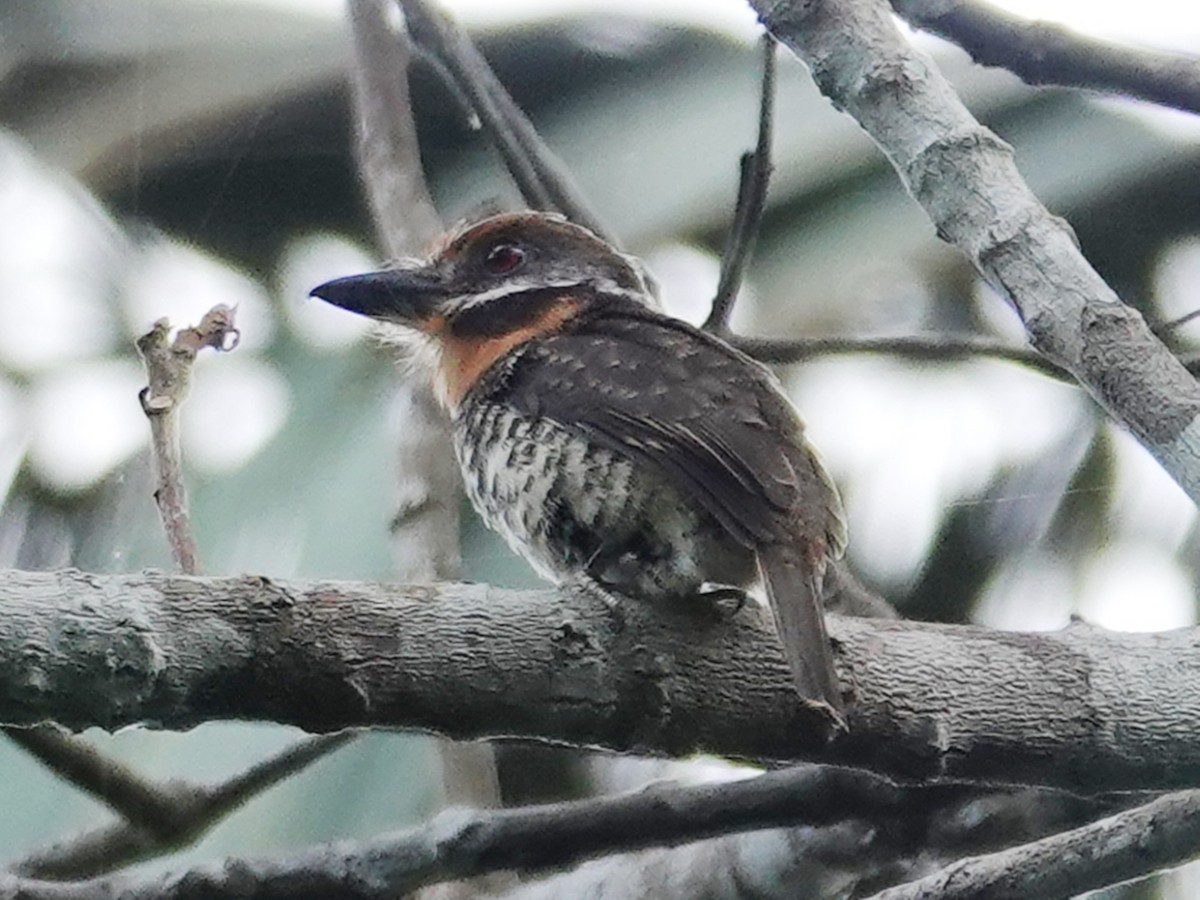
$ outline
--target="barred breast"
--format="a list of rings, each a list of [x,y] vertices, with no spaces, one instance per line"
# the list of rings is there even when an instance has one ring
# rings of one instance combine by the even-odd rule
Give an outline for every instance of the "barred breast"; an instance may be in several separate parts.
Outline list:
[[[754,555],[731,542],[712,518],[679,495],[667,481],[550,419],[530,417],[488,397],[471,397],[460,408],[455,420],[454,440],[467,494],[481,518],[542,576],[557,583],[582,575],[618,592],[649,598],[695,594],[704,582],[745,583],[751,581]]]

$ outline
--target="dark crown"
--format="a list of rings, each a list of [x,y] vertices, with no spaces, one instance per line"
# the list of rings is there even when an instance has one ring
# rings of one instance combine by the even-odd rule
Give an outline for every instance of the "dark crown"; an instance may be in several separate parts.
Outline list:
[[[640,264],[588,230],[554,214],[527,211],[492,216],[451,233],[428,260],[403,261],[391,269],[332,281],[312,290],[312,294],[344,308],[387,321],[418,326],[434,317],[454,321],[475,310],[480,314],[466,316],[477,321],[486,309],[511,324],[521,309],[539,307],[567,294],[580,301],[595,297],[614,297],[654,306],[654,295]]]

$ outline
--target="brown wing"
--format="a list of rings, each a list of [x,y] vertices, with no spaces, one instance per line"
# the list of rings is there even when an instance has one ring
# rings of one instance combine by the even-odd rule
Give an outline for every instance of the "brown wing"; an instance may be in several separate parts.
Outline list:
[[[505,374],[505,400],[528,414],[549,417],[628,457],[647,462],[713,515],[737,541],[754,548],[775,541],[820,540],[832,555],[840,553],[845,539],[837,494],[803,437],[800,420],[765,368],[717,340],[681,322],[648,310],[611,312],[585,321],[575,330],[533,343]]]

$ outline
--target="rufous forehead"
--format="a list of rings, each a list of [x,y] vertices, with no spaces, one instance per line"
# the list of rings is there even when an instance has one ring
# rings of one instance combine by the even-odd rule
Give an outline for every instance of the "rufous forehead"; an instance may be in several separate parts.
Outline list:
[[[494,216],[449,234],[438,251],[438,255],[455,257],[460,255],[470,246],[488,241],[504,235],[512,230],[544,221],[539,215],[531,213],[514,213]]]

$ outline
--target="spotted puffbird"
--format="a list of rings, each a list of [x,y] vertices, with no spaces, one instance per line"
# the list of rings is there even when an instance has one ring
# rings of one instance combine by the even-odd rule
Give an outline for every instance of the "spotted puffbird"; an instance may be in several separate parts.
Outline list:
[[[450,234],[429,258],[325,283],[311,293],[340,307],[402,327],[422,348],[440,402],[453,419],[453,443],[474,508],[542,575],[556,582],[584,578],[616,594],[652,599],[696,596],[713,583],[743,587],[762,579],[798,695],[840,721],[843,705],[821,609],[822,581],[828,562],[841,554],[847,537],[838,493],[803,433],[802,421],[769,370],[714,335],[657,311],[640,265],[584,228],[548,213],[524,212],[492,216]]]

